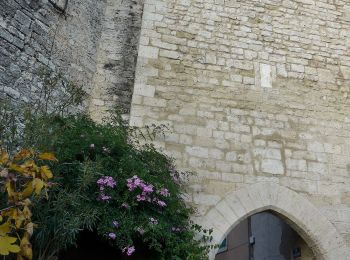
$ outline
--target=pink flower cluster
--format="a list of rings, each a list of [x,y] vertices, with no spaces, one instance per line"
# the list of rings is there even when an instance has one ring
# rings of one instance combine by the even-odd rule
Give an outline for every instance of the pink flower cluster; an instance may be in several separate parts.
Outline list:
[[[159,199],[155,197],[156,198],[151,199],[151,195],[155,190],[153,185],[151,184],[147,184],[136,175],[134,175],[134,176],[128,179],[127,180],[127,186],[129,191],[132,191],[138,188],[142,190],[141,194],[136,195],[136,199],[138,202],[143,201],[152,202],[156,204],[161,207],[165,207],[166,203],[162,200]],[[169,197],[170,195],[169,190],[165,188],[159,189],[161,190],[156,191],[156,193],[164,197]]]
[[[146,201],[151,202],[151,198],[149,196],[154,190],[154,189],[153,185],[144,183],[137,175],[135,175],[131,178],[127,179],[127,186],[130,192],[131,191],[135,190],[138,186],[142,191],[142,193],[136,196],[137,201]]]
[[[127,179],[127,186],[129,189],[129,191],[133,191],[134,190],[138,187],[140,187],[143,191],[145,193],[152,193],[153,191],[153,185],[149,184],[150,185],[145,184],[137,175],[135,175],[131,178]]]
[[[126,255],[131,256],[135,251],[135,247],[133,246],[129,246],[124,248],[123,248],[122,252],[128,254]]]
[[[114,181],[113,177],[109,176],[104,176],[100,178],[97,182],[98,186],[99,184],[100,190],[104,190],[106,186],[107,187],[114,188],[117,184],[115,180]]]
[[[106,187],[114,188],[117,184],[113,177],[109,176],[102,176],[97,182],[98,187],[99,185],[100,194],[99,199],[103,201],[109,201],[111,198],[111,196],[106,195],[105,192]]]

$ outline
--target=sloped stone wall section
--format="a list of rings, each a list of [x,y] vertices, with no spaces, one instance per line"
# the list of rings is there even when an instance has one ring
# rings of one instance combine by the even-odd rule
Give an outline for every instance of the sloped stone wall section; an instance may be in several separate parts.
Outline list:
[[[231,192],[251,184],[262,182],[272,182],[300,194],[310,207],[316,208],[319,216],[329,221],[314,220],[322,232],[332,225],[346,242],[350,246],[350,102],[349,98],[350,78],[350,42],[347,36],[350,30],[349,5],[344,1],[309,0],[305,1],[259,0],[146,0],[144,10],[130,119],[131,125],[167,124],[170,130],[166,137],[157,139],[155,144],[176,159],[178,166],[198,173],[191,180],[191,190],[187,200],[198,207],[198,217],[204,216]],[[306,222],[302,229],[309,231]]]
[[[106,12],[103,19],[103,27],[102,34],[98,50],[97,67],[93,82],[94,88],[91,94],[89,110],[93,118],[99,121],[108,115],[108,111],[112,110],[116,107],[121,110],[125,116],[129,116],[133,89],[138,46],[141,27],[141,21],[143,6],[143,1],[127,0],[107,0]]]

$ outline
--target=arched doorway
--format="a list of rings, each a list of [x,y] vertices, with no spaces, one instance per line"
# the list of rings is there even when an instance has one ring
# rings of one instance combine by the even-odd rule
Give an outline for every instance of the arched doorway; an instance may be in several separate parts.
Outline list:
[[[350,259],[350,253],[343,238],[328,219],[312,204],[303,196],[287,188],[274,183],[264,182],[248,185],[242,189],[235,191],[229,193],[202,217],[198,217],[195,221],[204,227],[214,229],[213,235],[214,243],[220,244],[227,235],[242,221],[248,217],[260,212],[271,210],[277,213],[299,234],[312,250],[318,260]],[[215,259],[217,249],[210,253],[210,259]]]
[[[288,225],[279,215],[272,211],[264,211],[250,216],[239,223],[226,237],[222,242],[216,255],[215,260],[298,260],[317,260],[311,249],[295,230]]]

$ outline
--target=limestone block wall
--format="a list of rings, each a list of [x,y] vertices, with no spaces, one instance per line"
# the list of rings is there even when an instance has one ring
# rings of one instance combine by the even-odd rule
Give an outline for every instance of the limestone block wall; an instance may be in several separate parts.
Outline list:
[[[68,5],[65,14],[60,14],[48,0],[1,0],[0,5],[0,94],[10,96],[16,100],[28,100],[34,95],[39,83],[35,72],[42,67],[48,67],[57,72],[61,72],[69,79],[82,86],[89,92],[91,88],[92,79],[96,69],[96,55],[101,32],[101,22],[105,9],[105,2],[98,0],[68,0]],[[55,1],[59,5],[63,5],[65,0]]]
[[[229,193],[259,182],[274,183],[298,193],[306,201],[314,206],[323,218],[315,230],[322,229],[328,219],[350,246],[350,102],[349,98],[350,76],[350,5],[348,1],[304,0],[146,0],[144,10],[130,121],[132,125],[141,126],[153,123],[168,125],[170,130],[166,137],[157,139],[156,145],[176,158],[179,167],[197,172],[196,176],[192,178],[188,200],[198,206],[198,216],[207,215]],[[211,218],[211,224],[215,225],[215,218]]]

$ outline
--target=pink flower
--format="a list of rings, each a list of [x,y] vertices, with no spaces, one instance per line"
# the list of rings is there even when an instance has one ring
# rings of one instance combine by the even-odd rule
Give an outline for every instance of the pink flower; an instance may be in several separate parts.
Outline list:
[[[137,186],[139,186],[142,182],[138,177],[134,179],[134,184]]]
[[[116,238],[116,234],[114,233],[110,233],[108,234],[109,238],[114,240]]]
[[[137,201],[145,201],[146,200],[146,196],[143,194],[139,195],[136,196]]]
[[[111,199],[113,197],[103,194],[102,195],[101,193],[100,198],[102,201],[107,201]]]
[[[164,201],[158,200],[157,203],[159,206],[164,207],[166,206],[166,203]]]
[[[170,195],[169,191],[167,190],[169,189],[163,188],[159,191],[159,194],[165,197],[169,197]]]
[[[97,183],[100,187],[101,188],[99,189],[106,187],[114,188],[117,184],[115,180],[114,181],[113,177],[109,176],[104,176],[100,178],[97,182]]]
[[[114,227],[117,228],[119,227],[119,222],[118,221],[114,221],[112,222]]]
[[[137,184],[136,186],[134,179],[135,181],[135,177],[137,178],[137,176],[132,176],[134,177],[127,179],[127,186],[130,192],[131,191],[132,191],[137,188]]]
[[[127,253],[128,256],[132,255],[135,251],[135,250],[134,246],[132,246],[128,248]]]
[[[153,191],[153,185],[144,185],[142,186],[143,192],[148,193],[152,193]]]
[[[124,253],[126,250],[126,254],[129,256],[131,256],[135,251],[135,247],[133,246],[129,246],[124,248],[123,248],[122,252]]]
[[[155,219],[151,217],[150,220],[151,224],[156,225],[158,224],[158,220]]]

